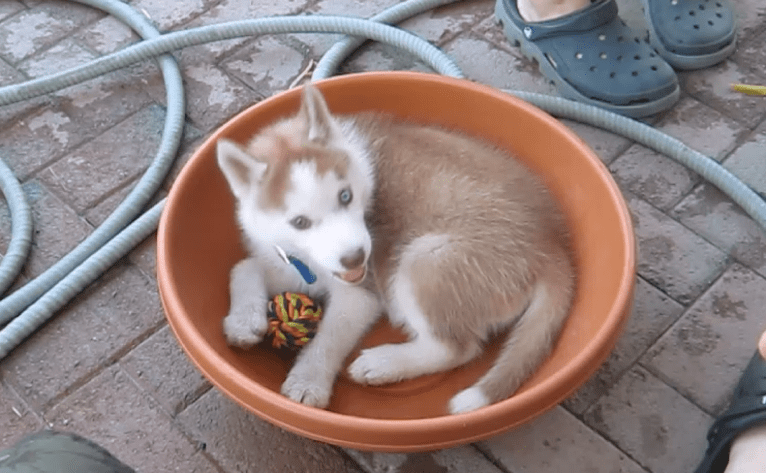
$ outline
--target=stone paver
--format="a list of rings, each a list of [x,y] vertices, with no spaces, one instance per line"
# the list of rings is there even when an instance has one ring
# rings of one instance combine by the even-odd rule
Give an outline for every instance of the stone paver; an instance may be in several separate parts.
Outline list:
[[[628,139],[619,135],[606,131],[596,127],[565,119],[563,123],[572,130],[591,147],[602,161],[607,165],[623,153],[630,147],[632,142]]]
[[[214,7],[205,12],[188,24],[188,27],[195,27],[249,18],[258,18],[272,16],[294,14],[305,8],[307,0],[290,0],[275,2],[254,2],[250,0],[224,0]],[[213,42],[184,49],[179,54],[182,61],[214,62],[223,56],[249,41],[249,38],[238,38],[223,41]]]
[[[634,145],[618,159],[611,163],[610,169],[618,183],[624,188],[648,201],[653,205],[663,210],[669,209],[691,190],[700,178],[686,167],[663,155],[639,145]],[[735,121],[694,100],[686,98],[680,101],[655,127],[672,137],[689,144],[697,151],[718,161],[722,160],[725,154],[732,149],[738,138],[746,134],[746,130]]]
[[[693,73],[680,73],[679,78],[685,90],[696,99],[706,104],[727,116],[751,128],[761,122],[766,111],[766,102],[760,97],[751,97],[731,90],[731,83],[760,84],[764,82],[763,76],[756,73],[747,65],[742,66],[732,61],[728,60],[718,65]]]
[[[762,309],[766,304],[766,280],[750,270],[739,265],[733,265],[722,276],[658,342],[644,358],[646,365],[658,373],[671,385],[709,412],[720,413],[728,402],[731,391],[741,372],[751,357],[760,334],[766,327]]]
[[[45,98],[38,97],[34,99],[0,107],[0,129],[6,129],[36,109],[41,107],[46,102]],[[8,64],[4,60],[0,59],[0,80],[4,84],[8,84],[20,82],[25,78],[23,74]]]
[[[120,363],[123,369],[127,372],[169,412],[174,415],[182,410],[209,389],[210,385],[185,356],[172,334],[169,328],[165,326],[134,349],[123,358]]]
[[[189,0],[182,2],[169,2],[161,0],[132,0],[131,5],[141,11],[150,18],[160,31],[167,31],[188,22],[201,14],[212,6],[218,2],[215,0]]]
[[[348,449],[344,450],[366,471],[372,473],[454,473],[466,472],[477,473],[500,473],[501,470],[476,449],[470,446],[463,446],[432,452],[408,453],[388,453],[366,452]]]
[[[206,473],[216,471],[214,463],[206,457],[201,446],[190,441],[155,402],[138,388],[126,374],[114,365],[105,370],[75,393],[46,414],[46,419],[54,429],[76,432],[92,440],[106,448],[119,459],[140,472],[173,472]]]
[[[14,172],[18,179],[25,180],[35,171],[64,155],[66,151],[81,143],[90,135],[89,131],[74,124],[68,114],[57,108],[44,107],[28,115],[23,119],[14,121],[0,132],[0,151],[6,163]]]
[[[180,422],[187,430],[194,441],[204,446],[206,452],[222,465],[226,471],[247,472],[256,466],[261,471],[279,472],[286,471],[330,471],[340,473],[360,473],[359,467],[334,448],[314,441],[302,438],[271,425],[247,413],[240,407],[214,389],[204,395],[196,402],[177,417]]]
[[[36,277],[70,251],[91,233],[92,228],[58,197],[37,180],[31,180],[24,183],[23,188],[27,201],[32,209],[35,243],[32,247],[24,269],[24,274],[30,278]],[[61,228],[66,228],[67,232],[62,232]],[[47,222],[43,226],[38,222]]]
[[[620,448],[652,471],[670,473],[681,473],[692,471],[697,465],[706,444],[704,436],[689,436],[689,432],[704,432],[710,424],[710,417],[659,380],[639,367],[633,367],[606,396],[585,413],[585,422],[608,437]]]
[[[738,260],[766,277],[766,237],[760,227],[737,205],[727,196],[711,184],[705,183],[698,187],[674,208],[671,215],[683,224]]]
[[[613,352],[596,374],[566,401],[530,423],[486,441],[433,452],[383,454],[336,448],[296,436],[257,418],[211,387],[179,348],[165,322],[156,284],[156,236],[150,236],[0,363],[0,449],[42,427],[70,430],[91,438],[141,472],[181,471],[207,473],[306,471],[369,473],[539,473],[565,471],[575,473],[686,473],[694,468],[705,446],[705,431],[715,416],[724,409],[741,370],[753,352],[755,338],[766,326],[762,313],[766,291],[766,236],[753,220],[721,192],[681,166],[629,140],[587,125],[564,120],[599,156],[622,187],[635,219],[639,250],[634,312]],[[12,291],[46,270],[101,224],[129,193],[155,155],[165,112],[165,89],[156,61],[149,60],[45,96],[0,108],[0,155],[19,177],[32,208],[35,227],[32,252]],[[762,0],[735,0],[740,45],[733,57],[709,69],[681,73],[682,100],[671,110],[646,121],[715,159],[762,195],[766,195],[766,100],[731,92],[731,82],[766,85],[766,8]],[[187,104],[185,134],[175,164],[152,203],[166,196],[178,172],[206,136],[233,114],[292,85],[341,36],[295,33],[228,40],[174,51],[183,75]],[[138,41],[138,36],[121,23],[93,9],[61,0],[8,0],[0,3],[0,82],[8,85],[68,68]],[[493,16],[494,0],[471,0],[437,8],[400,25],[444,49],[463,70],[468,79],[500,88],[555,93],[536,65],[505,39]],[[274,2],[243,0],[131,0],[126,3],[144,11],[163,32],[235,20],[285,14],[372,16],[400,0],[281,0]],[[392,69],[431,71],[425,63],[388,45],[367,44],[339,67],[342,73]],[[638,0],[618,0],[621,15],[633,28],[646,28]],[[10,218],[5,201],[0,202],[0,258],[9,241]]]
[[[0,382],[0,425],[6,426],[0,432],[0,449],[10,445],[27,435],[39,430],[43,425],[42,419],[38,418],[34,411],[28,408],[12,389]]]
[[[542,416],[510,432],[480,443],[479,447],[511,472],[518,473],[552,473],[572,470],[596,473],[641,473],[643,469],[626,455],[562,408],[556,408]]]
[[[635,144],[618,158],[610,164],[609,168],[621,188],[635,194],[661,210],[667,209],[677,202],[680,198],[690,191],[698,179],[697,175],[687,168],[664,155],[655,152],[639,144]]]
[[[502,89],[521,90],[533,92],[551,94],[554,90],[536,68],[531,68],[531,62],[515,49],[510,52],[494,48],[492,44],[483,39],[469,35],[468,37],[461,36],[445,45],[445,50],[456,61],[467,76],[472,77],[481,82]]]
[[[25,73],[29,78],[34,78],[71,69],[79,65],[95,59],[97,56],[70,38],[66,38],[45,51],[26,60],[17,65],[18,69]]]
[[[162,320],[162,311],[154,282],[148,281],[136,268],[118,266],[105,275],[101,281],[71,302],[65,313],[48,323],[31,338],[3,361],[2,375],[37,412],[44,411],[97,372],[115,361],[136,345],[141,340],[157,329]]]
[[[760,164],[762,164],[763,150],[766,145],[766,134],[760,133],[749,139],[744,143],[733,153],[728,157],[724,163],[724,167],[731,172],[740,177],[742,181],[754,190],[762,195],[766,195],[766,172]]]
[[[639,277],[635,292],[635,301],[631,316],[620,339],[617,343],[614,350],[596,374],[576,392],[563,403],[570,411],[580,414],[595,401],[603,395],[621,375],[641,357],[644,353],[682,314],[684,307],[658,289]]]
[[[40,173],[40,179],[52,190],[62,196],[80,213],[97,203],[114,189],[125,185],[144,172],[153,159],[157,150],[164,121],[164,111],[159,107],[154,105],[135,114],[105,133],[66,156]]]
[[[629,204],[633,212],[639,251],[638,272],[650,282],[678,301],[685,304],[691,302],[703,292],[708,285],[712,283],[725,268],[728,260],[726,254],[696,234],[679,224],[644,201],[634,196],[626,195]]]
[[[90,25],[77,33],[72,37],[85,46],[100,54],[106,54],[111,53],[129,44],[139,40],[139,36],[129,27],[120,21],[113,17],[107,16]]]
[[[404,21],[399,26],[437,45],[443,44],[464,31],[472,27],[488,17],[488,12],[492,11],[494,4],[493,0],[474,0],[465,2],[459,2],[435,8],[417,16]]]
[[[238,79],[261,96],[267,96],[276,91],[286,90],[308,65],[307,50],[301,51],[301,44],[297,42],[291,46],[288,38],[273,36],[264,36],[242,48],[227,58],[221,65],[229,74]],[[269,63],[269,68],[263,65]]]
[[[238,80],[230,76],[220,69],[209,64],[195,64],[184,68],[186,91],[189,97],[187,101],[187,114],[194,125],[204,130],[208,130],[222,123],[228,118],[257,101],[260,97],[254,92],[246,87]]]
[[[59,2],[46,2],[33,8],[22,11],[11,17],[4,23],[0,37],[0,56],[14,64],[36,53],[58,41],[77,28],[99,18],[102,14],[95,10],[75,4]]]

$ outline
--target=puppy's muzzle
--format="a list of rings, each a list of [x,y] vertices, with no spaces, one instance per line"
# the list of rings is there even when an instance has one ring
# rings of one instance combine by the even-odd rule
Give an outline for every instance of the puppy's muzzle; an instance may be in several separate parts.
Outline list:
[[[351,284],[358,284],[363,280],[366,274],[366,255],[364,249],[358,247],[358,249],[342,257],[340,261],[342,266],[348,270],[341,273],[335,273],[335,276],[345,282]]]

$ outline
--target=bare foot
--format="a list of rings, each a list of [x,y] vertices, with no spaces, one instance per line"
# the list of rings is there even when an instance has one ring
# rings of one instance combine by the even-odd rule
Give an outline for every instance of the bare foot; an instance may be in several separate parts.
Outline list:
[[[753,427],[743,432],[734,439],[731,446],[728,465],[724,473],[747,473],[763,471],[763,465],[766,465],[766,423]],[[759,343],[759,351],[762,357],[766,360],[766,331],[761,336]]]
[[[517,7],[522,18],[528,22],[537,22],[549,20],[566,15],[590,5],[591,0],[517,0]]]

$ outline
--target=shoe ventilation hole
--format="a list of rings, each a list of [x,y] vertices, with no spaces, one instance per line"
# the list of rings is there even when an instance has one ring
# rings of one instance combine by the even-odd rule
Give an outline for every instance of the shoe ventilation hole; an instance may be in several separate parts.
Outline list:
[[[671,5],[676,5],[678,4],[678,0],[671,0]]]
[[[698,7],[699,10],[705,10],[705,6],[701,4]]]
[[[634,60],[641,60],[641,56],[639,55],[635,55],[634,58]]]
[[[620,43],[624,42],[624,37],[622,36],[618,36],[617,38],[617,42]]]
[[[679,16],[677,16],[673,19],[676,21],[682,20],[681,19],[681,17]]]
[[[696,24],[692,26],[694,27],[693,28],[698,30],[699,28],[700,30],[700,26]]]
[[[589,70],[592,72],[595,72],[597,70],[596,66],[590,66]]]
[[[690,11],[689,12],[689,16],[695,16],[695,12],[692,10]]]
[[[711,26],[714,26],[714,22],[712,20],[708,20],[708,24]]]
[[[716,17],[721,18],[722,18],[722,14],[720,13],[716,13]]]
[[[723,5],[719,2],[716,2],[716,7],[721,8],[722,6]]]
[[[616,74],[615,72],[611,72],[609,75],[610,78],[615,78]]]
[[[601,41],[605,41],[606,39],[606,35],[604,34],[600,34],[599,33],[598,38]]]
[[[600,53],[599,57],[602,59],[607,59],[607,54],[605,52],[601,52],[603,53]]]
[[[656,54],[654,53],[649,53],[649,57],[652,58],[656,57]]]
[[[650,69],[653,71],[657,71],[658,69],[658,67],[653,65],[652,67],[651,65]]]
[[[575,58],[579,60],[583,58],[583,54],[581,52],[577,52],[576,54],[575,52]]]
[[[617,62],[618,61],[621,61],[623,57],[624,56],[620,55],[616,57]]]
[[[638,76],[639,74],[639,72],[637,71],[632,71],[631,75],[634,77]]]

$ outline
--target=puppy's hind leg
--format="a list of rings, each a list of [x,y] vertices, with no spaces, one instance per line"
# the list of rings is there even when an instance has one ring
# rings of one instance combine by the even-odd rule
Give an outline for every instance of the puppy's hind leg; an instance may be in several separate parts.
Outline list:
[[[548,355],[568,315],[574,292],[575,277],[574,270],[564,250],[559,248],[556,255],[545,266],[533,288],[530,304],[512,329],[494,365],[475,385],[460,392],[451,399],[448,410],[454,414],[471,411],[506,398],[515,392]]]
[[[348,367],[349,377],[362,384],[378,385],[396,382],[457,367],[476,357],[480,352],[480,346],[462,346],[436,337],[429,321],[417,300],[410,274],[411,265],[422,251],[429,251],[429,246],[444,244],[437,237],[427,236],[413,242],[403,257],[390,287],[389,319],[396,325],[401,324],[410,337],[409,341],[397,344],[386,344],[363,350],[359,357]]]

